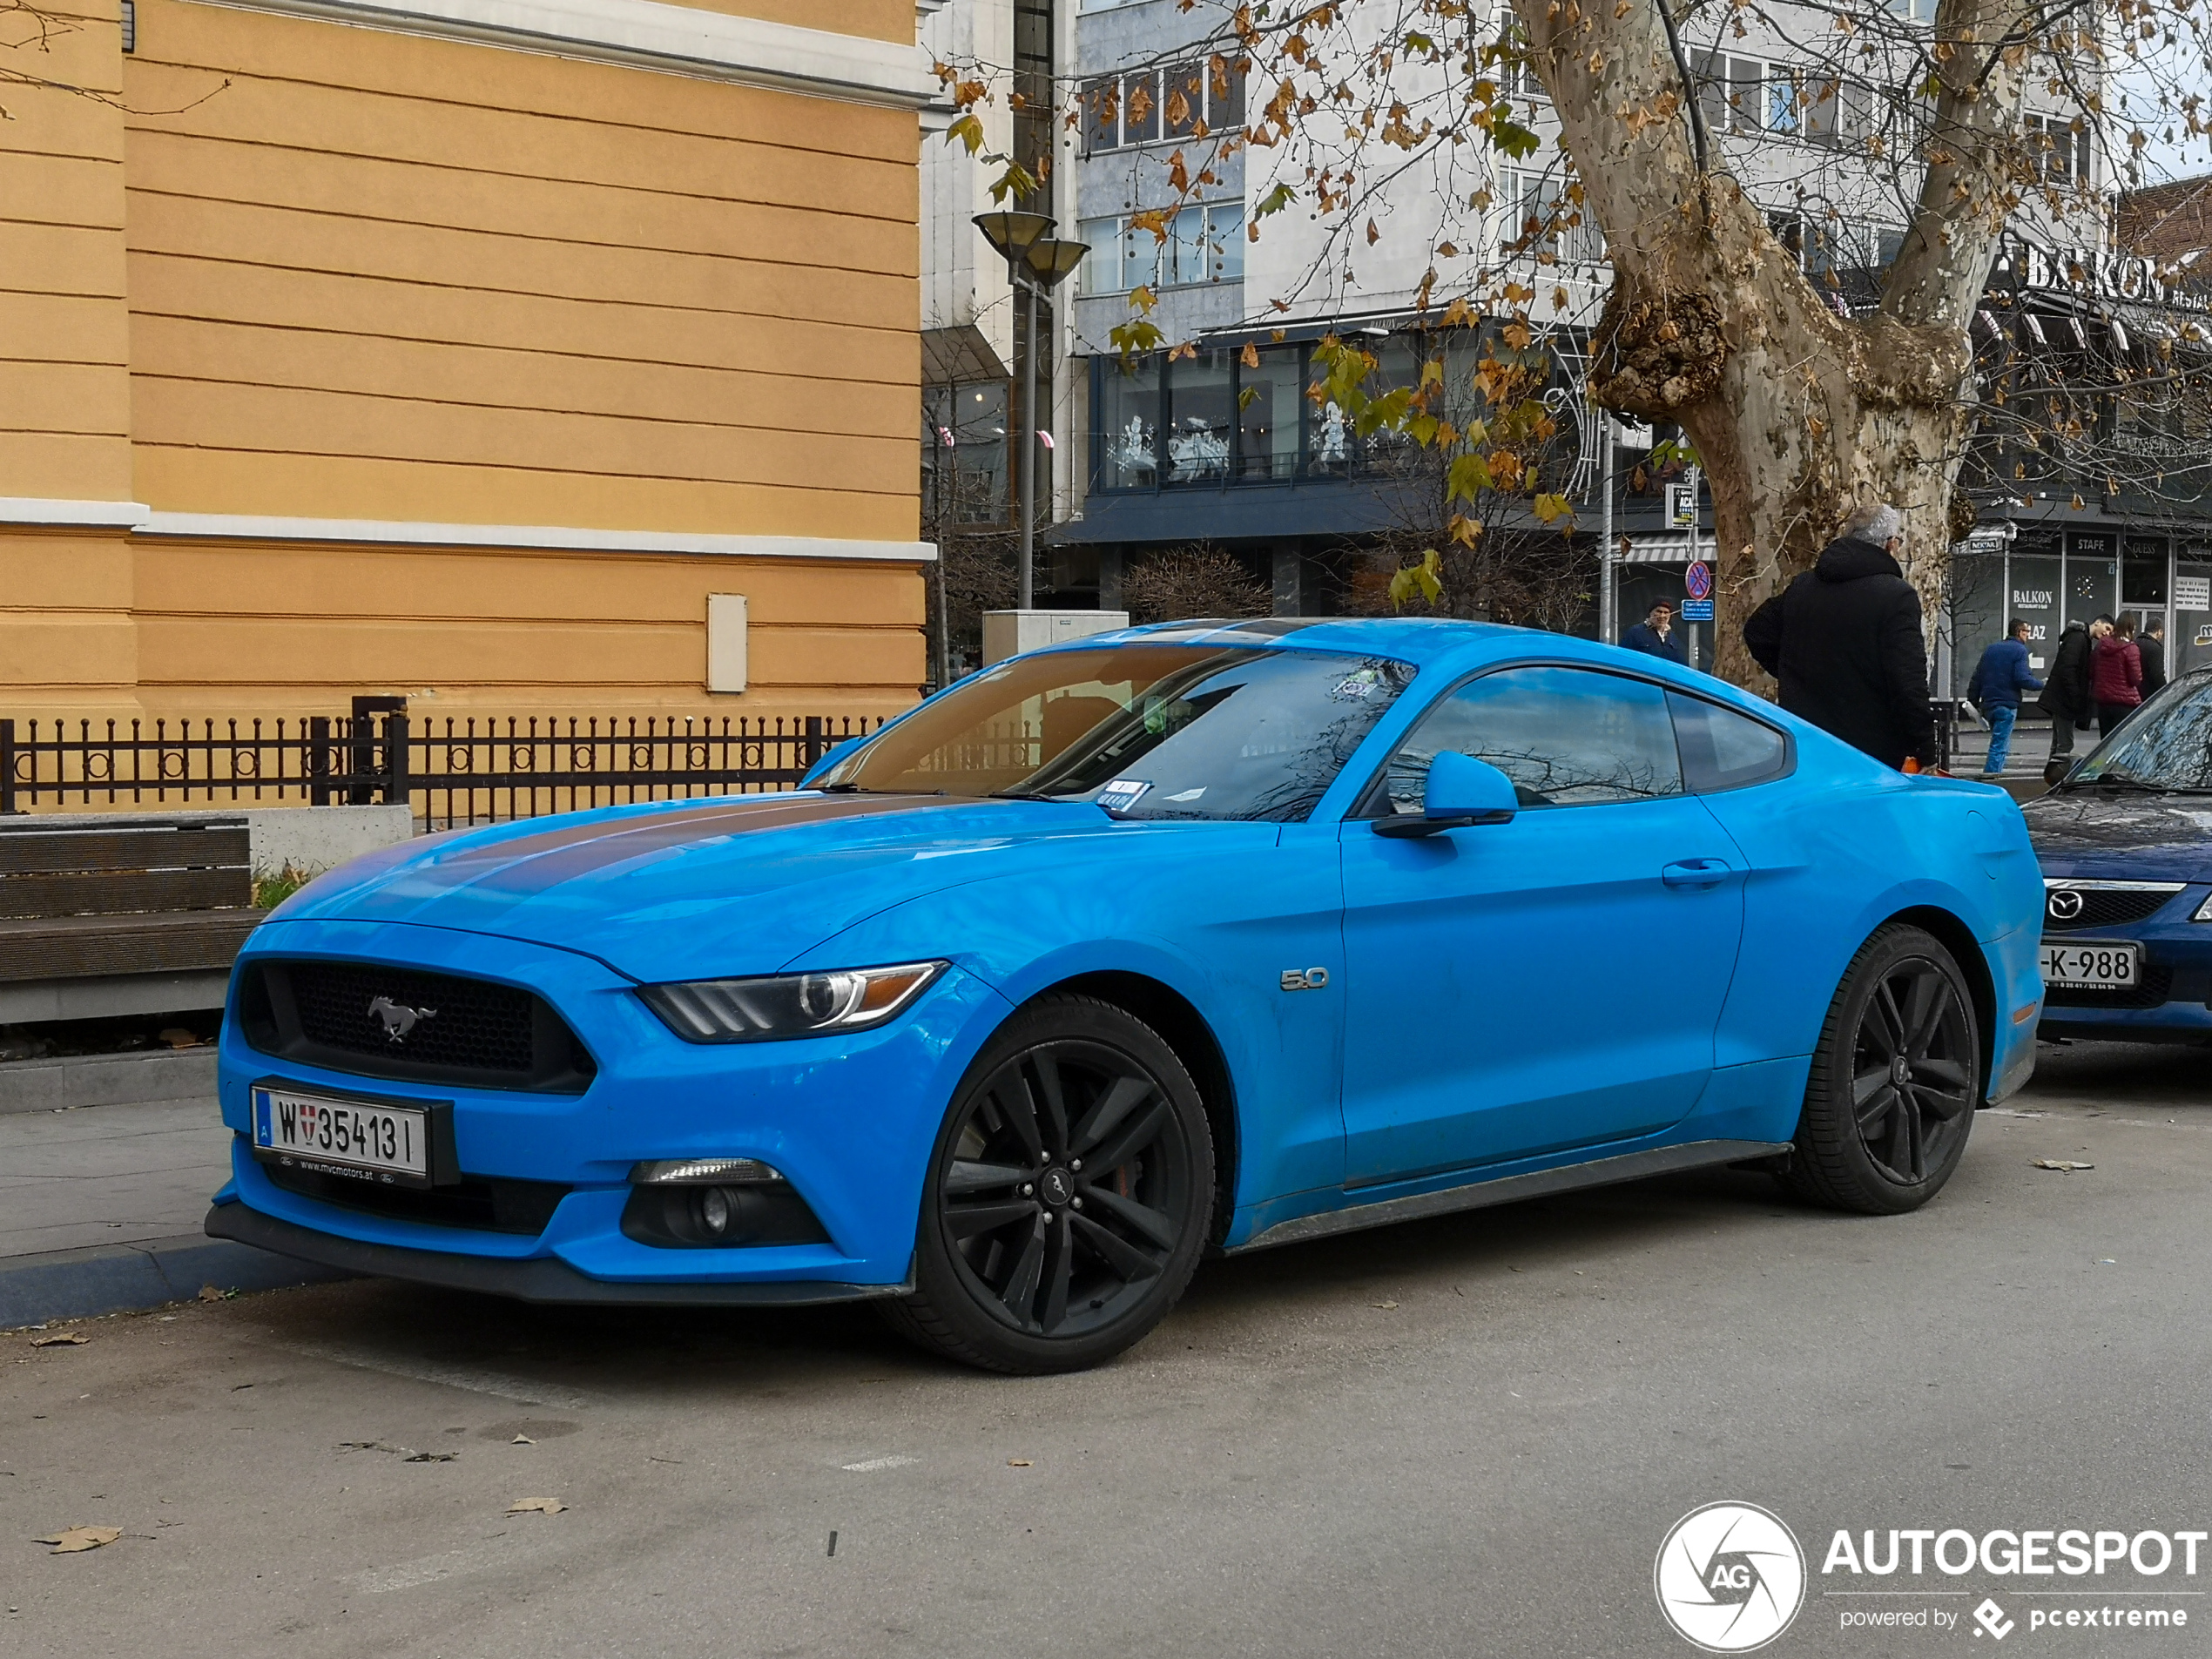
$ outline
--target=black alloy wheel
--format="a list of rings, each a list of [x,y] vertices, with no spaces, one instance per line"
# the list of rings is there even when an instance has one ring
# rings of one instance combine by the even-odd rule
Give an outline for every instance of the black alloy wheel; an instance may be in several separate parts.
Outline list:
[[[1139,1339],[1167,1312],[1187,1284],[1204,1242],[1214,1194],[1211,1137],[1195,1084],[1169,1044],[1124,1010],[1085,996],[1045,997],[1016,1015],[976,1059],[949,1110],[931,1164],[917,1244],[915,1294],[883,1305],[894,1326],[925,1346],[985,1368],[1021,1372],[1061,1372],[1096,1364]]]
[[[1957,963],[1942,942],[1919,927],[1898,925],[1881,929],[1860,949],[1839,988],[1816,1052],[1786,1183],[1804,1196],[1830,1206],[1868,1214],[1900,1213],[1925,1204],[1946,1183],[1962,1155],[1982,1093],[1980,1039],[1973,1001]]]

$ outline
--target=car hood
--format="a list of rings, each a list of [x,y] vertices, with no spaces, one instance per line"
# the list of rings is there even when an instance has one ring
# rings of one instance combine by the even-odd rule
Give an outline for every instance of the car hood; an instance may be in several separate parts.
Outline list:
[[[2040,797],[2022,808],[2035,849],[2047,875],[2176,880],[2212,880],[2212,796],[2155,795],[2082,788]]]
[[[805,794],[644,805],[426,838],[356,861],[311,884],[275,912],[276,920],[406,922],[508,937],[583,952],[633,978],[648,981],[772,972],[866,916],[927,893],[1003,873],[1024,862],[1065,865],[1070,842],[1169,826],[1118,824],[1093,805],[940,798]]]

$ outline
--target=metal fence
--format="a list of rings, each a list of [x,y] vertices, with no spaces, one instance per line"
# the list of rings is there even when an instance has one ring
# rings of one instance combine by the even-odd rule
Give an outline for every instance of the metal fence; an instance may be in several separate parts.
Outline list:
[[[351,715],[243,721],[77,722],[0,719],[0,813],[145,806],[409,804],[425,829],[438,829],[639,801],[792,789],[833,745],[880,728],[884,720],[865,717],[450,717],[415,721],[401,699],[361,698]]]

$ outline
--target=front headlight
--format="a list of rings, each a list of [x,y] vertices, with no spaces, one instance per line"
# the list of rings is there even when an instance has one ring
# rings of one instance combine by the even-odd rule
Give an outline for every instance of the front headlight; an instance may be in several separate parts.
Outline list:
[[[948,965],[941,961],[882,967],[763,977],[640,986],[638,994],[678,1038],[698,1044],[780,1040],[867,1028],[893,1018]]]

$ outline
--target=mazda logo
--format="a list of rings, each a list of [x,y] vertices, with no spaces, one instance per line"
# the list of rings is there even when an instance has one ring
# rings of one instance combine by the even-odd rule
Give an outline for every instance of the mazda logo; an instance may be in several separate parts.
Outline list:
[[[2081,914],[2085,902],[2084,895],[2077,890],[2062,887],[2051,890],[2047,900],[2047,914],[2052,920],[2061,921],[2074,920]]]
[[[387,996],[380,995],[368,1004],[368,1014],[380,1022],[388,1042],[401,1043],[421,1022],[435,1016],[437,1010],[428,1008],[415,1008],[396,1003]]]

